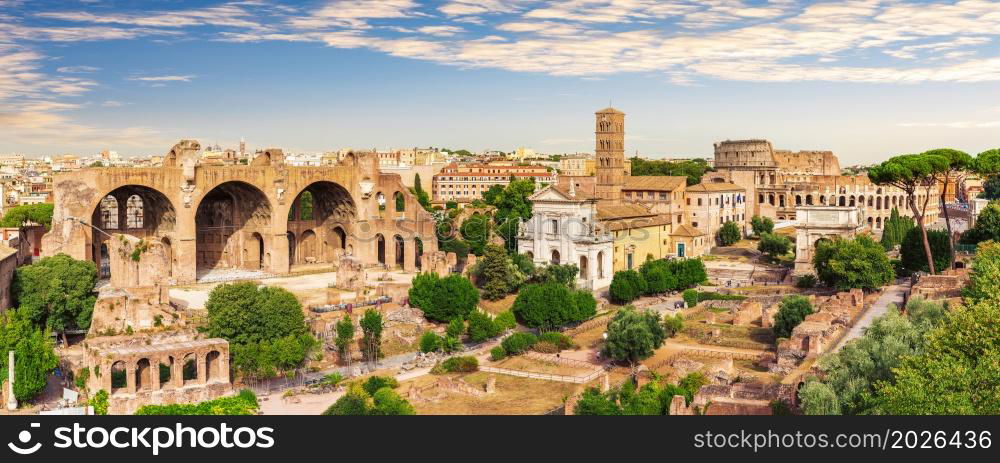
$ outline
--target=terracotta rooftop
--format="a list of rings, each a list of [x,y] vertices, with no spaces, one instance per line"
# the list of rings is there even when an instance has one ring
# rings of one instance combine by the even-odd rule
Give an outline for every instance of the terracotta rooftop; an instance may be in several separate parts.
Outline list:
[[[744,188],[732,183],[700,183],[689,187],[688,186],[687,191],[700,192],[716,192],[739,191],[745,191]]]
[[[676,236],[691,237],[696,237],[706,235],[703,232],[690,226],[685,224],[683,224],[676,226],[672,235]]]
[[[607,220],[631,218],[646,217],[651,217],[656,215],[644,206],[637,204],[603,205],[598,204],[597,209],[599,220]]]
[[[641,190],[664,191],[673,191],[685,185],[687,181],[687,176],[627,176],[622,190]]]

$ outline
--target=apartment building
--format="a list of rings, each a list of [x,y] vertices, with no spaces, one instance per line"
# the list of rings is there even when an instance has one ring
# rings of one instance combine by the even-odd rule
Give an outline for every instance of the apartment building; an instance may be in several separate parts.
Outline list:
[[[481,199],[484,192],[494,185],[507,186],[512,178],[517,179],[532,179],[540,187],[556,183],[557,177],[555,171],[544,166],[523,164],[507,161],[496,161],[485,163],[450,163],[433,176],[432,185],[432,200],[436,202],[454,201],[459,202],[470,202],[475,199]]]

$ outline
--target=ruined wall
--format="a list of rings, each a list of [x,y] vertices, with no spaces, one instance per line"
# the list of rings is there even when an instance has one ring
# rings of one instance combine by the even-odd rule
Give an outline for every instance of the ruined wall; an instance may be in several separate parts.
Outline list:
[[[169,275],[179,283],[194,282],[199,272],[217,268],[256,270],[282,274],[298,263],[336,261],[335,249],[359,259],[366,265],[400,266],[409,271],[415,270],[418,252],[437,251],[433,217],[422,208],[397,175],[379,172],[376,157],[350,154],[337,166],[313,167],[284,166],[282,150],[268,149],[246,166],[199,166],[196,154],[200,146],[194,141],[181,141],[168,154],[161,168],[96,168],[55,175],[53,229],[43,237],[43,254],[48,255],[64,252],[78,259],[100,262],[109,252],[108,235],[118,232],[161,244],[170,264]],[[140,227],[126,226],[133,219],[125,213],[127,202],[133,195],[141,198],[144,209]],[[118,217],[105,217],[99,202],[109,195],[118,202]],[[303,215],[299,201],[307,190],[313,198],[312,212]],[[395,197],[402,197],[402,210],[397,210]],[[116,223],[117,227],[109,232],[107,224]]]
[[[778,167],[780,172],[787,173],[796,173],[812,175],[828,175],[833,176],[840,175],[840,171],[839,161],[832,151],[802,151],[794,152],[786,150],[775,150],[773,153],[775,163]]]

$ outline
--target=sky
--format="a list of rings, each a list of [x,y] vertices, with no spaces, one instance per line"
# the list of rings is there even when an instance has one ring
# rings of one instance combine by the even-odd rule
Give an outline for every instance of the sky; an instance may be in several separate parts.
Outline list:
[[[235,148],[242,137],[252,148],[279,147],[292,152],[319,152],[347,147],[379,149],[434,146],[475,151],[527,147],[543,153],[594,152],[594,112],[610,104],[626,113],[626,153],[654,157],[712,156],[712,143],[728,139],[767,138],[780,150],[834,150],[843,165],[875,162],[893,155],[949,146],[973,153],[1000,146],[1000,0],[926,1],[869,0],[827,1],[761,0],[436,0],[185,1],[181,0],[0,0],[0,151],[39,156],[67,153],[88,156],[108,148],[127,156],[163,154],[182,137]]]

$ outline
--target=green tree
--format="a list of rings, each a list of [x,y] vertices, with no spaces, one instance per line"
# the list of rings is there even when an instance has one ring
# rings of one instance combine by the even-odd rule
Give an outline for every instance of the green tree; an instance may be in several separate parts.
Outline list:
[[[579,273],[579,267],[575,264],[549,264],[535,270],[533,281],[539,283],[554,282],[571,288],[575,288],[577,276]]]
[[[378,358],[381,356],[381,340],[384,327],[383,319],[380,313],[373,308],[369,308],[365,312],[360,321],[360,325],[363,335],[362,342],[364,358],[369,364],[370,369],[376,367]]]
[[[903,358],[921,353],[923,344],[923,331],[932,325],[916,324],[893,308],[883,316],[876,318],[861,337],[849,342],[839,351],[821,357],[817,367],[823,372],[823,382],[833,392],[836,406],[827,403],[828,399],[820,391],[814,392],[816,396],[802,397],[803,404],[815,411],[833,411],[849,415],[866,414],[871,412],[871,402],[877,382],[890,380],[893,376],[892,370],[897,368]],[[815,399],[817,403],[809,403]]]
[[[15,350],[15,370],[14,395],[19,402],[29,401],[45,389],[49,375],[59,363],[52,342],[41,329],[37,327],[22,309],[9,309],[5,312],[0,312],[0,349],[3,353],[0,357],[0,378],[7,379],[9,365],[7,352]]]
[[[792,244],[789,238],[785,236],[769,233],[760,234],[760,240],[758,244],[758,250],[768,256],[773,260],[785,255],[791,250]]]
[[[596,302],[590,292],[574,290],[554,282],[539,284],[530,284],[521,289],[512,307],[512,311],[522,323],[529,327],[550,330],[569,323],[582,321],[593,316],[596,310]]]
[[[681,161],[657,160],[649,160],[636,157],[630,158],[631,164],[631,176],[685,176],[687,185],[689,186],[699,184],[704,173],[712,170],[704,159],[697,159]]]
[[[370,396],[362,389],[360,385],[354,385],[347,392],[332,405],[323,412],[322,415],[335,416],[362,416],[369,415],[372,405]]]
[[[289,291],[276,287],[259,287],[251,282],[219,285],[210,292],[206,307],[208,314],[207,334],[212,337],[220,337],[230,341],[233,365],[245,374],[266,377],[272,376],[278,371],[294,369],[306,359],[308,351],[316,346],[316,341],[308,334],[300,303]]]
[[[724,223],[717,233],[718,242],[722,246],[730,246],[741,240],[741,232],[738,225],[735,222],[729,221]]]
[[[419,343],[421,352],[426,353],[435,352],[441,349],[443,340],[439,335],[431,331],[427,331],[422,334]]]
[[[372,395],[373,405],[369,414],[375,416],[391,416],[416,415],[415,409],[411,404],[392,389],[386,387],[378,390]]]
[[[799,396],[802,412],[806,415],[840,415],[841,413],[839,400],[835,391],[828,385],[814,379],[806,382],[799,391]]]
[[[891,282],[895,277],[895,272],[882,246],[866,236],[859,236],[852,239],[819,240],[815,246],[813,261],[819,279],[825,285],[844,291],[856,288],[873,291]]]
[[[31,223],[39,224],[44,226],[46,230],[51,229],[51,225],[54,208],[54,204],[48,203],[42,203],[40,204],[19,205],[7,209],[4,215],[0,221],[0,227],[13,228],[18,228]]]
[[[469,314],[468,329],[468,334],[471,341],[476,342],[482,342],[490,338],[497,336],[501,333],[501,329],[488,314],[480,311],[474,311]]]
[[[646,292],[646,281],[639,273],[633,270],[618,271],[614,274],[612,282],[609,288],[609,294],[612,301],[617,304],[625,304],[634,300]]]
[[[928,230],[923,237],[919,229],[914,228],[908,232],[902,243],[900,251],[902,264],[907,270],[929,272],[928,263],[924,247],[920,245],[923,239],[927,239],[930,244],[930,248],[933,255],[933,267],[940,270],[947,269],[953,253],[947,232],[935,230]]]
[[[969,285],[963,291],[963,296],[969,301],[974,302],[991,299],[1000,299],[1000,287],[997,283],[1000,279],[1000,242],[988,241],[979,245],[971,266]]]
[[[884,249],[888,251],[893,249],[897,245],[901,245],[908,232],[915,227],[914,223],[912,218],[899,215],[898,209],[894,207],[891,212],[890,218],[885,223],[883,229],[883,234],[881,239],[881,243]]]
[[[635,376],[637,367],[640,361],[650,357],[666,338],[666,334],[658,314],[650,310],[640,312],[630,305],[618,311],[608,325],[606,343],[604,349],[605,354],[614,360],[628,362]]]
[[[418,172],[414,177],[414,187],[412,188],[412,192],[417,199],[419,204],[427,211],[433,211],[430,196],[422,187],[421,178]]]
[[[220,337],[237,344],[245,344],[263,341],[270,341],[290,335],[306,334],[306,327],[301,305],[292,293],[282,288],[268,286],[260,287],[251,282],[217,285],[210,293],[205,306],[208,314],[207,334],[213,337]]]
[[[972,228],[965,231],[961,237],[962,244],[977,244],[986,240],[1000,241],[1000,202],[995,201],[991,201],[979,214],[976,218],[975,224]]]
[[[613,398],[606,394],[601,393],[599,389],[595,387],[591,387],[586,389],[577,402],[573,410],[574,415],[609,416],[617,416],[623,414],[622,409]]]
[[[516,290],[527,278],[515,264],[513,260],[502,247],[494,245],[488,245],[482,260],[477,263],[473,272],[482,289],[482,296],[488,300],[499,300]]]
[[[335,326],[336,334],[335,343],[338,352],[339,358],[345,360],[349,363],[351,356],[351,348],[354,339],[355,329],[353,322],[350,315],[346,315],[338,321]]]
[[[973,166],[974,160],[970,155],[962,151],[948,148],[928,150],[922,154],[926,156],[940,156],[948,160],[947,168],[937,172],[936,179],[939,185],[939,205],[944,217],[950,248],[954,248],[954,240],[946,198],[949,190],[949,185],[960,185]],[[954,255],[949,253],[949,259],[946,264],[948,269],[954,266]]]
[[[897,155],[880,164],[869,169],[868,174],[870,180],[875,184],[893,186],[902,190],[907,194],[907,203],[910,207],[916,220],[917,227],[921,232],[930,274],[936,273],[924,221],[927,207],[931,199],[931,191],[940,177],[952,169],[952,162],[949,157],[934,153]],[[917,194],[923,187],[923,201],[918,201]]]
[[[42,258],[33,264],[16,268],[12,284],[12,288],[15,301],[25,316],[38,326],[62,334],[65,343],[65,331],[76,328],[81,329],[89,328],[93,309],[96,299],[93,293],[97,278],[97,271],[94,262],[76,260],[65,254]]]
[[[779,310],[775,316],[773,330],[775,334],[776,338],[789,338],[794,328],[802,322],[806,316],[813,313],[811,304],[806,297],[798,295],[785,296],[780,305]]]
[[[469,280],[459,275],[451,275],[440,279],[436,273],[421,273],[414,278],[408,294],[410,303],[424,312],[425,317],[432,321],[447,322],[457,318],[464,319],[477,307],[479,300],[479,293]]]
[[[902,358],[900,365],[893,370],[893,380],[880,381],[876,386],[873,413],[895,415],[1000,415],[1000,324],[996,323],[1000,316],[1000,302],[996,299],[986,299],[973,302],[950,312],[940,324],[925,335],[923,353]]]
[[[532,203],[527,198],[534,193],[536,186],[533,180],[527,179],[512,180],[506,187],[494,186],[482,195],[485,203],[497,208],[493,218],[494,222],[497,226],[497,231],[505,241],[507,249],[516,249],[516,238],[519,222],[532,218]]]
[[[765,234],[769,234],[773,233],[774,223],[772,219],[768,217],[763,217],[756,215],[754,215],[751,220],[751,225],[753,234],[759,237]]]
[[[459,230],[463,239],[470,247],[471,252],[478,256],[483,256],[489,239],[491,228],[489,218],[483,215],[474,215],[463,221]]]

